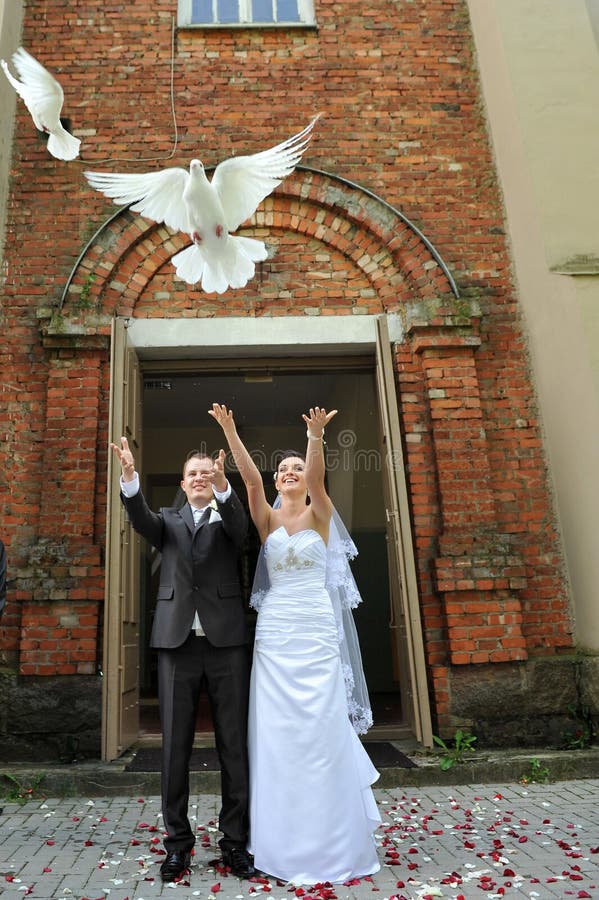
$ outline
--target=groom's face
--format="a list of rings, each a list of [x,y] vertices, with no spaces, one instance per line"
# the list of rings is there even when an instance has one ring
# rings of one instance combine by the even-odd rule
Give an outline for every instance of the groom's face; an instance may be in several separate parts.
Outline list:
[[[211,481],[207,477],[215,472],[212,460],[208,457],[194,456],[187,460],[184,467],[181,487],[190,503],[195,507],[200,508],[207,506],[214,497]]]

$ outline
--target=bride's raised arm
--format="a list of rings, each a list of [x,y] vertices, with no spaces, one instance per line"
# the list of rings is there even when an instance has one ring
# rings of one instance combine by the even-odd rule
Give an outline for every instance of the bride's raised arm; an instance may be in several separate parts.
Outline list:
[[[232,410],[228,410],[225,405],[213,403],[212,409],[207,411],[222,428],[238,470],[243,480],[247,490],[250,513],[258,531],[261,541],[264,541],[269,532],[271,508],[266,499],[261,475],[244,444],[237,433]]]
[[[307,442],[305,478],[313,514],[319,520],[328,524],[332,511],[332,504],[326,492],[324,482],[325,470],[324,447],[324,428],[337,412],[337,410],[331,410],[328,414],[324,408],[316,407],[309,410],[309,415],[301,414],[307,426]]]

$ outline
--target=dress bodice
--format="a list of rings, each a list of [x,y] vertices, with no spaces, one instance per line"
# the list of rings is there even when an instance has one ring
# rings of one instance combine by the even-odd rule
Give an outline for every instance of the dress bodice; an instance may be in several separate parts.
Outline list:
[[[273,588],[285,585],[286,589],[290,589],[294,583],[300,584],[304,590],[308,587],[321,587],[325,584],[326,562],[326,546],[321,536],[314,529],[305,529],[290,535],[283,525],[267,536],[265,544],[265,556],[270,582]]]

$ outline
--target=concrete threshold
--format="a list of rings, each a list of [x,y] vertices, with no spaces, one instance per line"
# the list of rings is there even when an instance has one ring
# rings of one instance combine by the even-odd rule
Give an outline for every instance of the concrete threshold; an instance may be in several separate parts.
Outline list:
[[[398,747],[416,764],[415,768],[383,767],[375,787],[382,788],[480,784],[491,783],[525,783],[529,781],[565,781],[599,777],[599,746],[576,750],[548,750],[541,748],[476,752],[444,772],[440,767],[440,754],[420,750],[408,751],[398,742]],[[129,772],[126,768],[136,750],[132,750],[113,762],[94,760],[78,761],[68,764],[37,762],[0,762],[0,796],[32,790],[34,797],[54,797],[147,796],[160,794],[160,772]],[[190,776],[191,793],[220,794],[220,771],[191,771]]]

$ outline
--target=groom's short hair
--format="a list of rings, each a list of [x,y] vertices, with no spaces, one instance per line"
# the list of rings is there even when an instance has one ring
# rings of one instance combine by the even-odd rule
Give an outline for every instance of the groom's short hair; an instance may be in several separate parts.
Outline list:
[[[186,468],[188,463],[191,459],[196,458],[203,460],[208,460],[213,464],[213,459],[210,454],[204,451],[193,449],[188,452],[183,463],[182,470],[182,474],[185,478]]]

